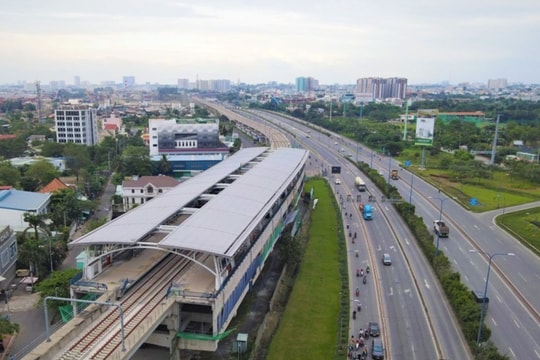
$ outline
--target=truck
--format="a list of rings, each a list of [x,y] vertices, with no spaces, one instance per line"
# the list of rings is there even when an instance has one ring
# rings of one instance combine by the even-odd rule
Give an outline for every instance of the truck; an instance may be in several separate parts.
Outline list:
[[[372,220],[373,218],[372,206],[369,204],[360,204],[359,207],[359,209],[361,212],[364,220]]]
[[[391,178],[391,179],[396,180],[400,179],[399,178],[398,171],[397,169],[392,169],[390,174]]]
[[[448,237],[449,235],[449,228],[445,223],[444,221],[440,220],[434,220],[433,223],[433,229],[436,234],[440,237]]]
[[[361,177],[357,176],[355,179],[355,186],[358,190],[362,192],[366,190],[366,185],[364,181],[363,181]]]

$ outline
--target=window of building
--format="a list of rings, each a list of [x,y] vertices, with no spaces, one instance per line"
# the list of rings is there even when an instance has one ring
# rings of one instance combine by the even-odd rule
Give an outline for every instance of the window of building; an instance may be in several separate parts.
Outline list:
[[[135,191],[133,188],[131,191],[132,194],[136,192]]]

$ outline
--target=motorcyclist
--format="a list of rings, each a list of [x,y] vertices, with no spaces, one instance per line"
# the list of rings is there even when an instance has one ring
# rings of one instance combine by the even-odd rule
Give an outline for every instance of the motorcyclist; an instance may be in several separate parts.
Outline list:
[[[354,310],[352,314],[354,320],[355,318],[356,320],[356,311]]]
[[[363,279],[363,284],[366,284],[367,282],[367,276],[364,276]]]
[[[359,277],[360,275],[360,271],[361,270],[357,269],[356,276]]]
[[[356,288],[356,296],[359,296],[360,293],[359,288]]]
[[[369,273],[370,273],[370,269],[369,264],[366,268],[366,272]]]
[[[364,276],[364,270],[362,269],[360,269],[360,276]]]

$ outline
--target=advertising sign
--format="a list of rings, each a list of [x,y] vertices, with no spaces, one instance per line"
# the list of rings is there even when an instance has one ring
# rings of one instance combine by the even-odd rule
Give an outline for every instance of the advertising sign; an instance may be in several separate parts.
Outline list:
[[[433,146],[433,140],[434,126],[435,118],[417,118],[416,127],[415,145],[428,146]]]

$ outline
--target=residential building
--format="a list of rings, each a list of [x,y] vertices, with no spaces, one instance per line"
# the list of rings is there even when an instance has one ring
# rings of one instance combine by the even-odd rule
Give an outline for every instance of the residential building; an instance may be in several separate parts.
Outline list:
[[[16,276],[16,263],[18,254],[16,234],[10,226],[0,226],[0,282],[2,290],[6,290],[9,285]]]
[[[503,89],[507,87],[507,79],[501,78],[497,79],[489,79],[488,82],[488,89]]]
[[[123,125],[123,122],[121,117],[117,116],[118,114],[112,112],[108,118],[103,118],[102,123],[102,130],[104,130],[113,131],[115,134],[119,132]]]
[[[122,83],[124,90],[133,88],[135,85],[135,76],[123,76],[123,80]]]
[[[311,77],[299,77],[297,78],[296,79],[296,88],[297,92],[306,92],[313,91],[319,88],[319,81]]]
[[[97,110],[92,108],[72,107],[55,110],[55,115],[56,139],[58,143],[66,143],[70,142],[79,144],[94,145],[98,143]]]
[[[223,160],[229,155],[229,149],[219,138],[219,119],[151,119],[149,123],[149,154],[153,162],[160,162],[164,155],[170,164],[173,172],[178,176],[189,176],[193,173],[203,171]]]
[[[132,180],[124,180],[122,186],[122,194],[124,209],[127,211],[134,206],[143,204],[146,202],[178,185],[179,181],[171,177],[162,175],[158,176],[145,176]]]
[[[29,226],[24,220],[24,213],[30,212],[36,214],[46,214],[49,206],[51,195],[50,193],[44,194],[11,189],[0,191],[0,227],[5,226],[9,226],[15,231],[23,231]]]
[[[189,89],[190,87],[189,79],[177,79],[177,85],[179,89]]]
[[[368,78],[361,78],[357,80],[356,92],[360,94],[370,94],[372,99],[372,100],[394,98],[404,99],[406,97],[407,85],[407,78],[386,78],[370,77]]]

